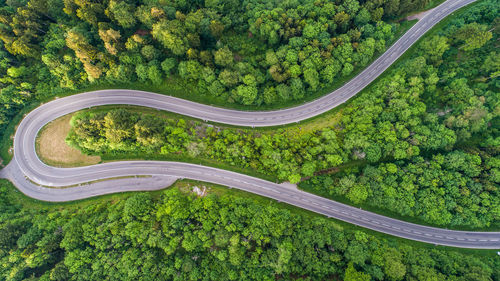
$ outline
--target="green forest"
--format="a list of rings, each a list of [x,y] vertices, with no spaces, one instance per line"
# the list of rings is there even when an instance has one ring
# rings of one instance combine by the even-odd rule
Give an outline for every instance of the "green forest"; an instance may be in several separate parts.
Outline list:
[[[299,127],[260,131],[250,129],[215,127],[198,122],[181,119],[167,119],[126,109],[103,110],[97,109],[76,114],[72,120],[73,129],[66,141],[87,153],[121,158],[166,157],[182,156],[193,161],[199,159],[214,160],[295,183],[309,179],[301,184],[306,190],[328,195],[341,196],[356,204],[364,203],[437,225],[487,227],[500,220],[500,156],[499,152],[500,142],[499,90],[500,56],[497,52],[499,33],[498,1],[484,1],[418,44],[415,51],[367,90],[355,97],[341,112],[339,121],[314,130],[303,130]],[[318,175],[334,171],[344,166],[348,168],[332,175]]]
[[[360,207],[430,225],[453,229],[498,230],[500,226],[500,21],[500,0],[478,0],[436,27],[366,89],[340,107],[311,120],[276,128],[253,129],[211,124],[182,116],[127,106],[94,108],[74,114],[66,143],[88,155],[100,155],[103,160],[148,159],[184,161],[237,170],[278,182],[297,183],[300,189]],[[259,110],[299,104],[339,87],[381,54],[413,23],[403,18],[443,2],[436,0],[119,0],[0,0],[0,131],[2,155],[5,164],[15,125],[30,109],[53,98],[91,90],[118,88],[141,89],[226,107]],[[27,198],[3,178],[0,182],[0,280],[328,280],[367,281],[371,280],[500,281],[500,259],[495,251],[448,248],[401,239],[371,231],[258,196],[205,183],[184,180],[163,191],[125,193],[61,204],[40,202]],[[198,195],[193,187],[207,187],[207,194]]]
[[[319,216],[286,209],[269,200],[263,201],[225,193],[218,195],[212,191],[205,197],[198,197],[189,192],[189,188],[173,188],[156,194],[146,193],[127,194],[117,198],[93,199],[60,207],[30,202],[20,203],[19,196],[8,182],[2,181],[0,185],[0,262],[0,275],[3,280],[295,280],[334,280],[357,281],[382,280],[449,280],[478,281],[499,280],[500,261],[494,252],[484,253],[463,253],[453,250],[400,243],[337,224],[333,221]]]
[[[23,106],[31,102],[92,87],[120,86],[152,89],[173,94],[172,89],[183,89],[180,97],[197,100],[202,95],[209,101],[224,105],[231,103],[245,105],[279,104],[291,100],[300,100],[364,66],[379,53],[383,52],[398,30],[398,23],[388,23],[399,16],[425,7],[431,0],[398,1],[393,0],[359,1],[355,0],[337,1],[292,0],[288,1],[260,0],[155,1],[149,0],[140,1],[20,0],[2,0],[0,10],[0,83],[2,87],[0,106],[0,132]]]

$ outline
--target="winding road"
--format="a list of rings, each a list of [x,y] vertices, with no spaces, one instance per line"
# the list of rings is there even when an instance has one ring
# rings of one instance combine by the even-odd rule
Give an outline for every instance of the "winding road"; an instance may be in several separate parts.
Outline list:
[[[230,110],[200,104],[172,97],[147,92],[131,90],[109,90],[89,92],[58,99],[42,105],[26,115],[17,128],[14,141],[14,157],[7,167],[0,171],[0,177],[7,178],[22,192],[28,196],[40,200],[56,202],[77,200],[105,194],[130,191],[158,190],[170,185],[178,179],[191,179],[214,183],[250,192],[370,229],[403,238],[439,245],[468,248],[491,249],[500,249],[500,232],[483,232],[455,231],[413,224],[379,215],[298,190],[293,184],[278,184],[234,172],[193,164],[162,161],[128,161],[112,162],[77,168],[58,168],[46,165],[38,158],[35,148],[35,141],[38,133],[43,126],[54,119],[79,110],[100,105],[122,104],[143,106],[165,110],[209,121],[234,125],[258,127],[279,125],[298,122],[323,113],[343,103],[363,89],[381,74],[402,54],[435,24],[455,10],[476,0],[448,0],[430,12],[417,23],[380,57],[361,73],[338,90],[314,101],[295,107],[281,110],[258,112]]]

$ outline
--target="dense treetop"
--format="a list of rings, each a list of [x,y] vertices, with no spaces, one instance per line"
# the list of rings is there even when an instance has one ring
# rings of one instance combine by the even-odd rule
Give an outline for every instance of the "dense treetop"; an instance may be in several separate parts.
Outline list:
[[[320,1],[302,0],[280,1],[247,0],[175,1],[140,1],[9,0],[0,2],[0,123],[2,127],[27,102],[74,90],[81,90],[92,85],[104,84],[110,87],[128,85],[152,85],[157,89],[181,88],[185,95],[205,95],[224,103],[230,102],[248,105],[273,104],[302,98],[366,65],[375,54],[382,52],[393,37],[397,24],[388,24],[387,20],[425,6],[430,0],[399,1],[394,0],[360,1]]]
[[[414,53],[340,111],[336,123],[309,130],[292,129],[256,132],[251,130],[209,126],[200,122],[168,119],[124,109],[90,111],[76,115],[68,142],[88,153],[124,156],[176,156],[225,163],[294,182],[309,190],[343,198],[355,204],[366,204],[439,225],[486,227],[496,223],[500,216],[499,107],[498,0],[484,0],[434,35],[421,42]],[[428,4],[431,0],[243,1],[137,1],[9,0],[0,2],[0,133],[23,106],[55,95],[99,85],[118,86],[126,84],[181,88],[193,95],[216,97],[223,101],[256,106],[302,99],[363,67],[393,39],[397,26],[389,21]],[[2,280],[329,280],[499,280],[499,258],[413,245],[342,227],[327,218],[307,215],[267,201],[213,193],[201,198],[175,188],[155,195],[144,193],[123,195],[124,199],[99,199],[57,207],[29,208],[4,180],[0,184],[0,275]]]
[[[395,163],[399,174],[393,179],[386,174],[385,164],[376,167],[377,172],[363,178],[362,169],[346,171],[353,173],[344,179],[315,179],[306,184],[311,190],[322,191],[328,194],[345,196],[354,203],[366,203],[405,215],[419,217],[428,222],[441,225],[467,225],[475,227],[489,226],[500,219],[498,176],[500,167],[497,162],[499,142],[498,122],[499,98],[498,92],[499,55],[496,51],[498,31],[495,27],[498,8],[495,1],[485,1],[448,25],[442,32],[426,39],[417,46],[417,51],[371,87],[352,100],[341,112],[338,122],[313,130],[285,129],[261,132],[248,129],[218,128],[191,121],[161,119],[150,114],[141,114],[121,109],[107,112],[99,110],[78,114],[73,119],[73,131],[67,139],[72,145],[88,153],[106,155],[120,155],[120,158],[163,155],[167,159],[173,155],[182,155],[192,160],[201,159],[214,160],[272,175],[281,180],[296,182],[319,173],[336,171],[338,167],[371,163]],[[451,159],[447,161],[469,166],[476,173],[465,173],[441,162],[440,157]],[[467,39],[484,36],[477,41],[473,49]],[[465,40],[463,33],[471,34]],[[370,166],[363,171],[373,171]],[[422,172],[431,170],[427,175]]]
[[[452,250],[441,250],[400,244],[396,241],[390,241],[356,230],[345,229],[331,220],[317,216],[306,215],[285,209],[275,204],[228,194],[216,195],[210,192],[204,198],[181,192],[176,188],[165,191],[153,198],[148,192],[122,196],[123,200],[96,199],[63,207],[45,207],[34,209],[17,203],[20,195],[14,195],[11,185],[0,182],[0,275],[2,280],[221,280],[367,280],[498,280],[499,261],[492,252],[484,255],[463,254]]]

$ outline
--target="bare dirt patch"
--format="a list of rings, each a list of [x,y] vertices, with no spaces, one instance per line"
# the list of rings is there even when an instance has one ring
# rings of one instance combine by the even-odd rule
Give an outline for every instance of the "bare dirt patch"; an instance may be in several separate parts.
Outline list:
[[[433,10],[434,9],[429,9],[431,10],[428,10],[416,13],[416,14],[411,15],[406,18],[406,20],[411,21],[409,20],[413,20],[415,19],[420,20],[427,14]]]
[[[80,151],[66,144],[65,140],[71,128],[70,121],[73,114],[69,114],[53,121],[46,125],[40,132],[36,141],[36,146],[37,154],[44,163],[54,166],[61,167],[70,167],[91,165],[99,163],[101,160],[99,156],[89,156],[84,154]]]

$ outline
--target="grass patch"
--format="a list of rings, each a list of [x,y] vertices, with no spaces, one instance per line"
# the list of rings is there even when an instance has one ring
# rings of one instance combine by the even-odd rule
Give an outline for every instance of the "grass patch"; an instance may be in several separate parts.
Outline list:
[[[39,133],[36,140],[36,151],[39,158],[45,163],[52,166],[61,167],[69,167],[93,165],[99,163],[101,160],[99,156],[91,156],[83,154],[80,150],[73,148],[66,144],[65,140],[71,128],[71,126],[69,122],[73,115],[72,113],[59,118],[45,125]]]

